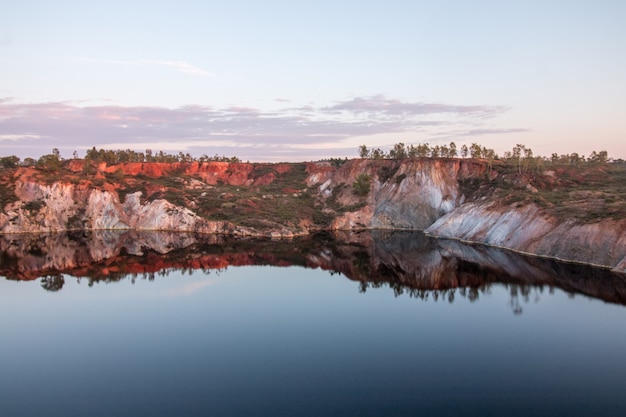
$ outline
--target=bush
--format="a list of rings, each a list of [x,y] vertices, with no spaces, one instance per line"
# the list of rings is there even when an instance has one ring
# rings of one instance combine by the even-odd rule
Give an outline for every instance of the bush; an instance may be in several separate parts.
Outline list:
[[[27,210],[33,214],[40,211],[45,205],[45,202],[42,200],[33,200],[27,202],[23,205],[23,209]]]

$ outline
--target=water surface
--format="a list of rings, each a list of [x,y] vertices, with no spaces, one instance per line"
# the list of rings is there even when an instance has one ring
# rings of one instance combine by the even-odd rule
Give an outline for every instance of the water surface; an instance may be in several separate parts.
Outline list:
[[[192,236],[90,236],[91,243],[54,236],[11,238],[1,242],[3,274],[11,279],[0,279],[0,416],[222,415],[227,416],[347,415],[608,416],[626,415],[626,362],[626,310],[623,305],[624,277],[601,270],[518,256],[485,248],[465,247],[453,242],[436,241],[414,234],[362,234],[294,242],[203,240]]]

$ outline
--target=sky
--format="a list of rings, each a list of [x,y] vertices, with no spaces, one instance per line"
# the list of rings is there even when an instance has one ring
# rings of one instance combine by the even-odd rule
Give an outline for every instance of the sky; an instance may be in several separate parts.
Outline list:
[[[531,148],[536,156],[607,150],[610,157],[626,159],[626,2],[622,0],[566,1],[365,1],[209,1],[52,1],[0,0],[0,154],[36,158],[58,147],[62,157],[82,156],[91,148],[147,150],[233,156],[252,161],[302,161],[336,157],[357,157],[359,145],[386,150],[395,143],[439,145],[480,143],[502,154],[520,143]]]

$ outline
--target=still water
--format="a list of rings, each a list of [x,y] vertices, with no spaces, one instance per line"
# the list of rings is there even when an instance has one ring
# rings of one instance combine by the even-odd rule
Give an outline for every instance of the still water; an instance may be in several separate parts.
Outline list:
[[[296,416],[464,415],[489,416],[626,416],[626,318],[624,277],[597,270],[520,257],[491,249],[466,247],[410,234],[367,235],[298,242],[245,242],[178,240],[168,237],[106,236],[89,243],[55,237],[4,241],[0,285],[0,415],[5,416]],[[163,247],[149,246],[146,241],[155,241]]]

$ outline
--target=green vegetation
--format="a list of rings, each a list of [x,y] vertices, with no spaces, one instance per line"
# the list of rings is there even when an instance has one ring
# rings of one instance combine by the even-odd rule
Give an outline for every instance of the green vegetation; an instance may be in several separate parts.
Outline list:
[[[205,162],[214,161],[236,163],[241,163],[240,159],[236,157],[229,157],[217,155],[211,157],[204,155],[196,158],[187,153],[180,152],[177,154],[169,154],[162,151],[156,152],[147,148],[145,152],[139,152],[131,149],[121,150],[113,150],[97,149],[94,147],[87,151],[85,156],[85,160],[90,161],[98,161],[105,162],[109,164],[127,163],[134,162],[159,162],[164,163],[187,162]]]
[[[456,158],[458,155],[457,146],[453,141],[448,145],[437,145],[432,147],[427,143],[415,145],[406,145],[403,143],[397,143],[386,153],[379,148],[368,149],[366,145],[361,145],[358,150],[359,157],[365,159],[393,159],[398,160],[408,158]],[[476,158],[485,157],[492,154],[495,156],[495,151],[473,144],[475,145],[474,154]],[[462,153],[463,157],[467,157],[468,148],[463,144]]]
[[[399,163],[393,167],[383,166],[379,168],[377,172],[378,178],[381,183],[384,183],[395,176],[400,167]]]
[[[29,201],[23,204],[22,208],[31,212],[31,214],[34,214],[40,211],[45,205],[45,201],[37,199],[38,200],[35,200]]]
[[[17,196],[15,194],[15,187],[14,183],[10,181],[4,182],[0,180],[0,210],[3,210],[6,205],[14,202],[18,200]]]
[[[493,178],[464,178],[459,181],[463,193],[475,199],[486,198],[508,205],[519,207],[531,203],[537,205],[556,217],[564,220],[573,219],[583,223],[595,222],[606,219],[626,219],[626,164],[608,163],[601,165],[592,162],[578,165],[557,166],[540,172],[532,171],[519,173],[519,166],[503,165],[497,167],[497,175]]]
[[[447,144],[432,146],[427,143],[406,145],[402,143],[396,143],[387,153],[379,148],[369,149],[364,144],[358,147],[358,156],[363,159],[384,159],[399,160],[409,158],[458,158],[456,157],[479,159],[487,162],[490,170],[496,160],[508,165],[515,166],[520,174],[535,171],[539,171],[550,166],[578,166],[582,164],[597,165],[603,165],[609,162],[623,163],[622,160],[613,161],[605,150],[592,152],[587,158],[576,153],[561,155],[554,153],[549,157],[535,156],[531,148],[519,143],[510,151],[505,152],[501,158],[493,149],[482,146],[473,142],[469,147],[465,144],[460,147],[460,156],[454,141]]]
[[[5,168],[13,168],[17,166],[19,162],[20,159],[16,156],[9,156],[7,157],[0,157],[0,167]]]
[[[371,186],[370,181],[371,180],[370,175],[364,173],[357,175],[355,182],[352,185],[355,194],[362,197],[368,195],[370,191]]]

